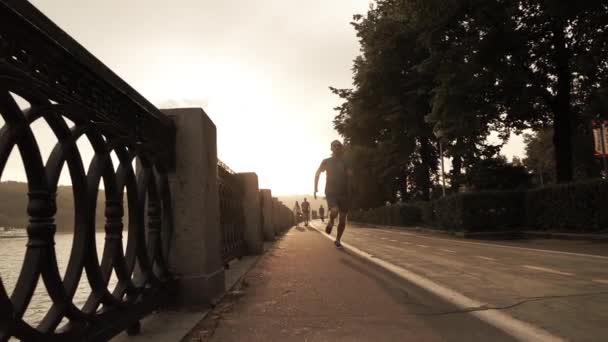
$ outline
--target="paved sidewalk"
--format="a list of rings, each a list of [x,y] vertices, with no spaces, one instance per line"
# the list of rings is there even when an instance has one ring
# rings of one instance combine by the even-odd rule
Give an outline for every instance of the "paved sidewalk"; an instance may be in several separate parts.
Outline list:
[[[358,341],[495,341],[512,340],[509,336],[431,295],[427,292],[391,275],[343,250],[337,250],[331,242],[313,228],[293,228],[264,255],[255,267],[244,278],[241,286],[227,296],[225,301],[220,305],[187,336],[183,341]]]

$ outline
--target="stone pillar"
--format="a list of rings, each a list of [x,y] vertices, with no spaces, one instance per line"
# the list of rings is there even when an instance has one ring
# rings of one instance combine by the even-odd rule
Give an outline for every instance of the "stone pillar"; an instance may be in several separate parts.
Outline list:
[[[279,235],[280,233],[279,209],[279,205],[278,200],[276,197],[272,197],[272,219],[273,227],[275,235]]]
[[[258,176],[254,173],[238,173],[237,177],[243,186],[244,191],[243,202],[243,207],[245,222],[245,227],[244,236],[248,254],[253,254],[255,255],[262,254],[264,249],[263,242],[263,234],[261,222],[261,214],[260,199],[258,185]]]
[[[283,231],[286,231],[289,227],[288,219],[286,213],[286,207],[282,202],[281,204],[281,217],[282,227]]]
[[[170,270],[177,280],[176,304],[197,306],[212,304],[225,290],[224,271],[221,255],[222,238],[219,217],[219,203],[217,177],[217,149],[215,125],[201,108],[181,108],[161,110],[172,119],[176,127],[176,169],[168,175],[174,212],[174,229],[170,243],[168,264]]]
[[[265,241],[274,241],[275,235],[272,217],[272,195],[271,190],[267,189],[260,190],[260,195],[262,210],[262,228],[264,236]]]
[[[288,231],[287,230],[289,227],[288,219],[285,210],[286,210],[286,206],[284,205],[282,205],[282,211],[281,209],[283,226],[284,231]]]

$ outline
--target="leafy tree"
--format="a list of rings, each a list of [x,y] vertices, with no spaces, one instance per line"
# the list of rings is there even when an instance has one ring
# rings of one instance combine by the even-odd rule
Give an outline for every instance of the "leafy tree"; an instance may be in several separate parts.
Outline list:
[[[555,172],[555,160],[552,156],[554,155],[553,134],[553,130],[548,128],[544,128],[532,134],[524,134],[524,138],[526,157],[523,161],[524,165],[534,177],[535,181],[541,185],[555,183],[556,179]],[[600,162],[593,155],[593,139],[589,128],[586,129],[581,127],[575,131],[573,139],[574,146],[573,151],[573,157],[575,161],[574,174],[574,180],[582,180],[599,177],[601,168]]]
[[[524,189],[529,187],[531,178],[526,169],[523,165],[516,165],[507,162],[504,156],[497,157],[480,160],[471,168],[469,177],[471,186],[478,190],[505,190]]]
[[[608,113],[608,25],[608,3],[601,0],[570,2],[558,0],[376,0],[366,15],[355,15],[353,21],[361,46],[361,54],[353,63],[353,89],[330,89],[344,100],[334,121],[337,130],[353,148],[362,148],[370,153],[369,175],[379,187],[378,196],[390,201],[411,198],[429,199],[438,163],[437,142],[441,139],[446,154],[453,161],[449,184],[457,190],[460,183],[484,173],[520,177],[521,182],[490,182],[493,188],[526,185],[521,166],[502,163],[496,157],[501,146],[488,144],[487,139],[490,132],[498,132],[503,141],[513,132],[551,127],[556,181],[563,182],[591,176],[596,172],[589,145],[589,120],[601,113]]]
[[[432,85],[429,75],[418,71],[415,66],[426,58],[427,52],[416,44],[417,34],[402,23],[402,1],[378,1],[377,6],[371,9],[365,17],[360,15],[355,16],[353,23],[361,43],[362,54],[354,61],[354,89],[330,89],[346,101],[336,110],[340,111],[334,122],[337,130],[349,143],[373,148],[376,152],[379,169],[378,175],[383,175],[392,183],[396,183],[386,200],[395,200],[398,192],[404,198],[406,192],[415,198],[429,199],[431,186],[431,178],[437,169],[437,153],[432,128],[424,119],[430,108],[430,93]]]
[[[526,156],[523,161],[525,166],[537,179],[540,185],[555,183],[555,161],[553,157],[554,153],[553,138],[553,132],[549,129],[543,129],[533,134],[524,134],[524,139]]]
[[[432,53],[427,65],[437,67],[438,63],[443,66],[438,73],[439,90],[435,98],[433,119],[450,128],[457,126],[458,117],[467,122],[477,123],[458,111],[458,107],[482,110],[474,118],[487,117],[479,123],[504,132],[506,128],[521,129],[551,124],[554,131],[553,139],[557,181],[563,182],[572,180],[574,167],[573,136],[579,126],[601,109],[605,112],[606,102],[601,95],[606,93],[608,78],[608,28],[605,24],[608,20],[608,3],[598,0],[581,1],[541,0],[500,1],[448,1],[448,5],[440,4],[441,0],[430,0],[423,6],[427,9],[418,13],[432,13],[426,17],[425,41]],[[432,27],[431,19],[439,23]],[[439,10],[427,11],[433,7]]]

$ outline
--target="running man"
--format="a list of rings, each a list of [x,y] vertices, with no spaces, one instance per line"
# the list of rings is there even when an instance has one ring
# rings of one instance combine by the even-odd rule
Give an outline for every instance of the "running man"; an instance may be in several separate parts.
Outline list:
[[[343,157],[343,146],[340,141],[334,140],[331,145],[332,156],[322,161],[315,175],[314,192],[315,200],[318,189],[318,181],[321,173],[326,171],[326,183],[325,192],[329,213],[329,219],[326,228],[326,233],[331,234],[336,217],[339,217],[337,236],[335,242],[336,247],[341,248],[341,239],[345,229],[346,222],[352,185],[349,180],[352,176],[352,171],[348,166]]]
[[[325,210],[322,204],[318,210],[319,214],[319,215],[322,221],[323,222],[324,222],[324,218]]]
[[[304,200],[301,205],[302,211],[304,218],[305,226],[308,227],[308,223],[310,218],[310,204],[307,200],[307,198],[304,198]]]

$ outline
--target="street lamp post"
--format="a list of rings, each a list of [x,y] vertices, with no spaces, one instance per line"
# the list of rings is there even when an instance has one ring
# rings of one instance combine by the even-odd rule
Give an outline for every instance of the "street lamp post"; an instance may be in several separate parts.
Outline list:
[[[439,137],[439,145],[441,164],[442,186],[442,194],[444,198],[446,195],[445,173],[444,166],[443,146],[441,137],[440,139]]]
[[[439,148],[441,163],[441,168],[442,188],[442,196],[445,197],[446,195],[445,173],[444,163],[443,152],[443,132],[439,129],[435,128],[432,133],[438,138],[439,142]]]

